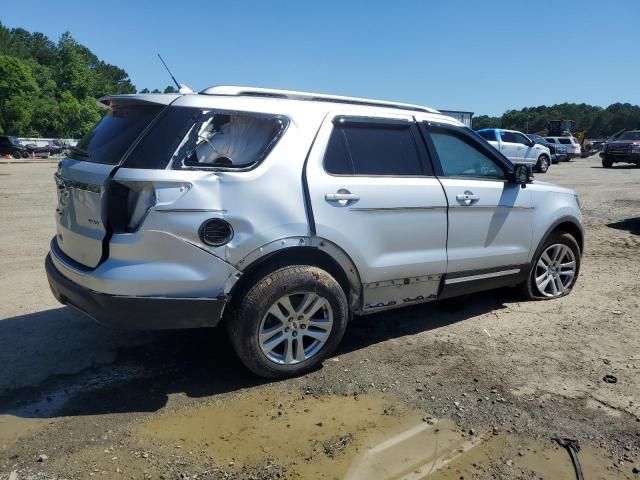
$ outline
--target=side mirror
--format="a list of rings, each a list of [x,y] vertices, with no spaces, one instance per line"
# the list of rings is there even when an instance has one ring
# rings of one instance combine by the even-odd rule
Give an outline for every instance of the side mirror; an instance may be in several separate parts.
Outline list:
[[[533,170],[532,165],[528,164],[515,164],[514,171],[510,174],[509,183],[516,183],[521,184],[522,188],[526,188],[526,184],[532,183],[533,179]]]

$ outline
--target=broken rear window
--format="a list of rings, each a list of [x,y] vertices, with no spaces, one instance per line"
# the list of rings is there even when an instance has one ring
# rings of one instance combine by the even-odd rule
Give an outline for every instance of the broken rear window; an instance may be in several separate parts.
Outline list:
[[[288,121],[283,116],[240,112],[228,112],[179,107],[169,107],[126,160],[124,166],[131,168],[206,168],[239,169],[251,167],[264,159],[283,133]]]
[[[285,126],[285,122],[283,118],[276,116],[253,114],[204,111],[190,129],[171,159],[171,163],[174,168],[181,167],[202,167],[245,168],[260,162],[267,154],[279,138]]]

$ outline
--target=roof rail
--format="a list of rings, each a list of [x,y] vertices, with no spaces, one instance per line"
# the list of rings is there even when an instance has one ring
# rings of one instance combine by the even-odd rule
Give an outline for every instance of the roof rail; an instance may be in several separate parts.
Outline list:
[[[200,92],[201,94],[212,95],[245,96],[288,99],[297,100],[326,102],[391,108],[432,113],[440,113],[438,110],[418,105],[362,98],[341,96],[298,91],[236,86],[214,86],[205,89]]]

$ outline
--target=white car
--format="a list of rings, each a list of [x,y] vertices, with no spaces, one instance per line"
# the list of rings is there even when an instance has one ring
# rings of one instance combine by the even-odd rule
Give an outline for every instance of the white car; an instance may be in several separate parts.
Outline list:
[[[570,158],[577,158],[581,156],[581,147],[579,141],[574,137],[570,137],[567,136],[563,137],[544,137],[549,143],[553,143],[565,146],[567,150],[568,156]]]
[[[572,190],[533,180],[529,164],[514,164],[461,123],[427,107],[311,93],[229,86],[208,88],[198,94],[118,95],[101,99],[110,110],[60,163],[55,177],[58,189],[57,230],[45,264],[55,298],[110,326],[143,329],[214,327],[222,322],[240,359],[255,373],[270,378],[298,375],[312,369],[336,348],[351,317],[507,286],[520,286],[527,298],[547,300],[568,295],[578,279],[584,235],[578,199]]]
[[[551,154],[548,148],[533,141],[521,132],[510,130],[489,128],[479,130],[476,132],[490,144],[513,162],[522,163],[528,163],[532,165],[536,171],[543,173],[547,172],[551,164]]]

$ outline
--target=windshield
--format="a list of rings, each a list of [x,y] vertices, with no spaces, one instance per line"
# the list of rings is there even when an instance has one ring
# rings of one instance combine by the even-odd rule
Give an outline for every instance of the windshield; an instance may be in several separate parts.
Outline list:
[[[90,132],[82,138],[72,150],[70,156],[74,159],[113,165],[117,164],[126,151],[164,107],[160,105],[139,105],[126,104],[122,105],[114,105],[110,110]]]
[[[620,136],[619,140],[624,140],[639,141],[640,139],[640,131],[630,131],[624,133]]]

